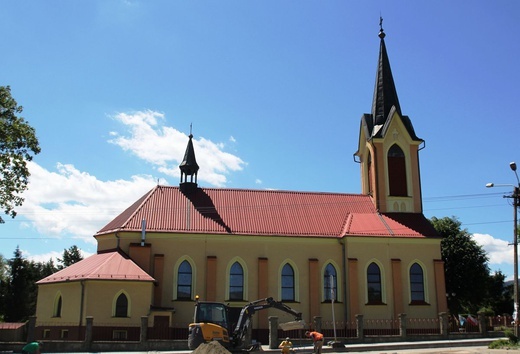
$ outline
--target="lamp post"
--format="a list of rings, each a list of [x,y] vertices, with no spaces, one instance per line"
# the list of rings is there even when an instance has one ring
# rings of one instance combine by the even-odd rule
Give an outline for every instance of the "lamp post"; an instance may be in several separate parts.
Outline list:
[[[510,168],[515,174],[517,181],[517,185],[507,184],[497,184],[489,183],[485,186],[489,188],[496,186],[508,186],[513,187],[513,195],[508,198],[513,198],[514,222],[513,238],[514,256],[514,277],[513,281],[514,293],[514,310],[513,314],[514,326],[514,332],[515,336],[519,336],[518,320],[519,302],[519,291],[518,268],[518,222],[517,218],[520,193],[520,180],[517,173],[517,166],[515,162],[510,162]]]

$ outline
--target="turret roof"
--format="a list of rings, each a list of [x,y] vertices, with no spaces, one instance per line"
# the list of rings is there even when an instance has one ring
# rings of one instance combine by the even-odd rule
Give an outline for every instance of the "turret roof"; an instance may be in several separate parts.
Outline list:
[[[196,174],[199,169],[199,167],[196,161],[194,148],[193,145],[192,140],[193,136],[190,132],[189,139],[183,160],[178,167],[182,170],[181,171],[187,175],[191,175]]]

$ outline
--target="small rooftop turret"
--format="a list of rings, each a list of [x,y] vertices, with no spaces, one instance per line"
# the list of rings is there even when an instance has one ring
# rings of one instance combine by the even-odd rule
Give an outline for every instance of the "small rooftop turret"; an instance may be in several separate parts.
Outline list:
[[[179,166],[181,171],[180,188],[183,193],[189,193],[195,191],[197,188],[197,175],[199,167],[196,161],[194,149],[192,141],[193,136],[190,131],[189,139],[188,143],[183,160]]]

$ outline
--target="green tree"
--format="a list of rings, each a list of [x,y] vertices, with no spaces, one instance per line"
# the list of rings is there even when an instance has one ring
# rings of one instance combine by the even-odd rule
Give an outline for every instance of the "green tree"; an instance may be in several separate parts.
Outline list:
[[[487,294],[485,302],[485,306],[493,311],[497,315],[509,314],[511,315],[513,311],[513,292],[512,285],[508,286],[505,286],[505,275],[500,271],[498,271],[489,277],[487,289]]]
[[[8,280],[8,266],[7,261],[4,257],[4,256],[0,254],[0,322],[3,322],[5,320],[4,317],[6,305],[6,296]]]
[[[0,207],[5,213],[13,218],[16,216],[15,207],[21,206],[24,200],[21,193],[27,189],[29,173],[27,162],[32,160],[33,156],[40,152],[39,142],[35,134],[35,130],[27,123],[23,117],[17,116],[23,112],[23,107],[18,105],[11,95],[11,91],[9,86],[0,86]],[[0,223],[5,222],[0,216]]]
[[[62,269],[80,261],[84,258],[83,257],[79,248],[75,245],[73,245],[68,249],[64,249],[63,256],[63,258],[58,258],[58,261],[62,264],[58,266],[58,269]]]
[[[17,247],[14,253],[14,257],[8,261],[9,271],[9,279],[6,288],[5,320],[8,322],[21,322],[27,320],[29,316],[34,314],[36,306],[37,290],[35,282],[36,275],[34,263],[29,262],[27,259],[23,258],[22,253],[18,247]]]
[[[430,221],[442,238],[441,245],[441,253],[445,266],[446,289],[448,297],[448,307],[452,314],[470,313],[475,314],[485,305],[488,290],[490,275],[490,270],[488,264],[488,258],[483,248],[479,245],[471,238],[471,234],[465,229],[461,229],[461,222],[455,217],[450,218],[446,217],[440,219],[433,217]]]
[[[50,259],[50,260],[46,262],[42,262],[34,263],[35,273],[35,277],[33,277],[37,280],[40,280],[54,273],[59,270],[59,266],[58,268],[54,263],[53,259]]]

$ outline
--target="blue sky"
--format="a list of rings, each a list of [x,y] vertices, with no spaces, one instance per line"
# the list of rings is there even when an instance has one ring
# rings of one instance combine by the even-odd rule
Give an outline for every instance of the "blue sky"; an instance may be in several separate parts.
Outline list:
[[[179,169],[192,123],[199,170],[198,181],[202,187],[220,187],[360,193],[360,169],[352,157],[357,148],[361,114],[370,113],[379,47],[379,15],[384,17],[385,39],[402,110],[412,120],[417,135],[427,142],[420,155],[424,212],[427,217],[456,216],[489,254],[491,268],[512,276],[513,209],[507,196],[513,187],[485,189],[486,182],[513,184],[517,181],[508,163],[520,160],[518,132],[519,68],[520,44],[518,37],[520,2],[472,0],[408,1],[269,1],[29,1],[0,1],[0,30],[3,35],[0,62],[0,85],[10,85],[13,97],[24,107],[23,115],[36,130],[43,151],[31,163],[31,183],[17,217],[0,226],[0,254],[10,259],[17,245],[30,259],[43,260],[61,256],[64,249],[76,244],[87,255],[96,253],[95,232],[156,184],[178,185]]]

